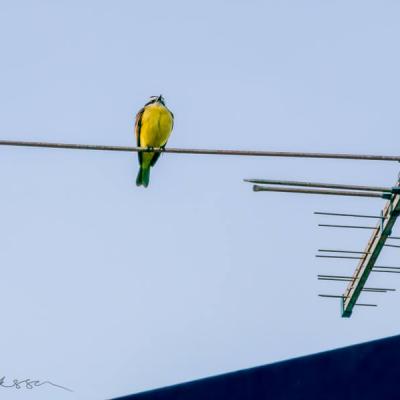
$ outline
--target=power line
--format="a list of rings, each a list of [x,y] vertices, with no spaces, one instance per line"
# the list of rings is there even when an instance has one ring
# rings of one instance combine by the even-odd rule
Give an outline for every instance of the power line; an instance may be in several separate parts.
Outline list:
[[[169,153],[192,154],[217,155],[251,156],[274,157],[303,158],[336,159],[379,161],[395,161],[400,162],[400,156],[389,156],[365,154],[333,153],[300,152],[264,151],[242,150],[212,149],[167,148],[155,148],[151,149],[147,148],[126,146],[97,145],[85,144],[56,143],[46,142],[22,141],[4,140],[0,140],[0,146],[36,147],[47,148],[65,149],[86,150],[108,151],[129,152],[146,152]]]

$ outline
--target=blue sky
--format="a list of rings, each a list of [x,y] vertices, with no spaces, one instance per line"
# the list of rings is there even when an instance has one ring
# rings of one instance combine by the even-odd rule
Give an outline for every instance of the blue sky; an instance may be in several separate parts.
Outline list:
[[[380,185],[394,185],[399,169],[397,163],[177,155],[163,155],[152,172],[149,189],[136,188],[137,154],[0,147],[2,193],[1,256],[2,351],[1,374],[10,379],[47,379],[75,390],[73,394],[49,387],[26,391],[7,389],[7,398],[101,399],[131,393],[316,352],[398,333],[397,315],[400,299],[397,294],[363,294],[364,301],[379,303],[378,309],[357,309],[351,319],[341,319],[338,301],[318,299],[317,293],[343,293],[343,283],[316,281],[316,273],[351,273],[356,263],[314,259],[317,248],[363,249],[370,232],[321,230],[316,225],[329,219],[313,215],[313,210],[377,214],[385,202],[381,200],[295,196],[252,192],[242,178],[269,178]],[[400,59],[398,49],[400,4],[393,1],[302,1],[195,1],[145,1],[25,1],[3,2],[0,17],[1,72],[0,77],[0,138],[119,145],[134,145],[133,126],[135,114],[149,96],[162,93],[175,116],[175,128],[168,145],[177,147],[398,154]],[[370,286],[400,287],[397,275],[372,276]],[[380,259],[383,264],[399,266],[397,249],[386,249]]]

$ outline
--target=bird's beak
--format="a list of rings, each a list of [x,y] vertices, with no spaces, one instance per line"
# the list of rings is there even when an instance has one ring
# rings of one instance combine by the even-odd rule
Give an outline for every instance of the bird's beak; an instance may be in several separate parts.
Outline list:
[[[160,94],[157,99],[157,101],[161,101],[162,97],[162,95]]]

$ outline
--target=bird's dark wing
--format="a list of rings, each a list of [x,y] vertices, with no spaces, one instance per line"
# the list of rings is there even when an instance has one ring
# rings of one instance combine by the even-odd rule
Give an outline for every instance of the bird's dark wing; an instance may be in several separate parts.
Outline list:
[[[143,108],[136,114],[135,125],[136,143],[138,147],[141,147],[140,135],[141,133],[141,126],[142,118],[145,108]],[[139,165],[140,164],[141,166],[142,160],[142,152],[138,152]]]

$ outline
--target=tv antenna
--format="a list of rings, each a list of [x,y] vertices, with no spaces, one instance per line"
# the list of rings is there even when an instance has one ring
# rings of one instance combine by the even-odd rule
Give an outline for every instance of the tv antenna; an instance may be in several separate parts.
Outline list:
[[[316,257],[325,258],[358,260],[358,264],[352,276],[342,275],[318,275],[318,280],[347,282],[347,287],[343,294],[318,294],[324,298],[341,299],[341,311],[342,317],[350,317],[355,306],[377,307],[377,304],[357,302],[362,292],[384,293],[396,291],[392,288],[386,288],[366,287],[367,280],[371,273],[400,273],[400,267],[383,266],[377,265],[377,260],[384,247],[400,248],[400,245],[394,243],[390,240],[400,240],[400,237],[392,236],[392,229],[400,212],[400,176],[394,187],[348,185],[340,184],[258,179],[245,179],[245,181],[253,183],[253,191],[258,192],[277,192],[345,196],[387,199],[386,203],[379,215],[350,214],[318,211],[313,214],[333,217],[362,218],[376,220],[376,225],[367,225],[321,224],[317,226],[327,228],[371,230],[371,235],[363,251],[342,249],[319,249]]]

